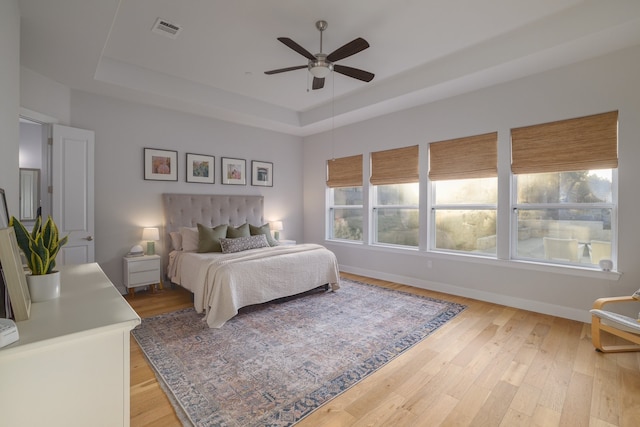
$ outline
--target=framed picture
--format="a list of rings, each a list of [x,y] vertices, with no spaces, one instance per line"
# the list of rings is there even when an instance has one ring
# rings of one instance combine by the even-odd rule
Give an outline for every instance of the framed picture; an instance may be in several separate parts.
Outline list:
[[[215,157],[206,155],[187,153],[186,156],[186,181],[189,182],[214,184],[214,165]]]
[[[0,318],[10,318],[12,314],[11,312],[9,295],[5,284],[1,261],[0,262]],[[0,188],[0,229],[7,228],[9,223],[9,216],[4,189]]]
[[[222,180],[222,184],[237,185],[246,185],[246,161],[242,159],[226,158],[222,157],[222,162],[221,172]]]
[[[268,162],[256,161],[252,161],[252,186],[262,186],[273,187],[273,163]]]
[[[31,300],[26,281],[26,277],[24,272],[14,229],[13,227],[0,229],[0,260],[4,277],[5,286],[7,287],[12,308],[16,321],[22,321],[29,319],[31,304]]]
[[[0,229],[9,227],[9,218],[8,209],[6,201],[5,193],[4,189],[0,188]]]
[[[147,180],[173,181],[177,181],[177,172],[178,168],[177,161],[177,151],[146,148],[144,148],[144,179]]]

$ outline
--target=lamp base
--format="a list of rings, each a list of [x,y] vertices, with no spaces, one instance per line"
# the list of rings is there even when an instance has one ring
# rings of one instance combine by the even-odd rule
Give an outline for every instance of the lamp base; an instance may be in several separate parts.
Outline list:
[[[148,241],[147,244],[147,255],[154,255],[155,253],[155,242],[151,241]]]
[[[279,231],[274,231],[274,236],[275,240],[279,240]]]

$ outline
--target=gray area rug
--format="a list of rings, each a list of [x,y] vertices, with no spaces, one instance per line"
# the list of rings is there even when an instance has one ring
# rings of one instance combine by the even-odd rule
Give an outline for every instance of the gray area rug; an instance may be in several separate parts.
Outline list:
[[[465,309],[464,305],[414,295],[344,279],[338,292],[313,292],[283,302],[247,307],[220,329],[211,329],[192,308],[145,319],[132,333],[174,401],[195,426],[290,426],[347,389],[417,343]]]

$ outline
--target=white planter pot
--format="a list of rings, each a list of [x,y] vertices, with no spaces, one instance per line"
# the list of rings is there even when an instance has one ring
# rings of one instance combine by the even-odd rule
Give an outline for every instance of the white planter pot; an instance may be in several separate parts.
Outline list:
[[[40,302],[58,298],[60,295],[60,271],[45,275],[27,275],[26,277],[30,295],[32,302]]]

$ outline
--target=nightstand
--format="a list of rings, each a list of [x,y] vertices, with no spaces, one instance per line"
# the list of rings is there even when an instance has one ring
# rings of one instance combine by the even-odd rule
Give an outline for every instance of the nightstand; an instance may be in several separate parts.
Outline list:
[[[282,239],[284,240],[279,240],[279,244],[282,245],[296,245],[296,241],[294,240],[288,240]]]
[[[135,296],[135,288],[142,286],[150,286],[151,292],[155,291],[155,286],[157,283],[162,290],[160,259],[160,255],[143,255],[145,256],[127,257],[123,257],[123,275],[124,283],[131,296]]]

